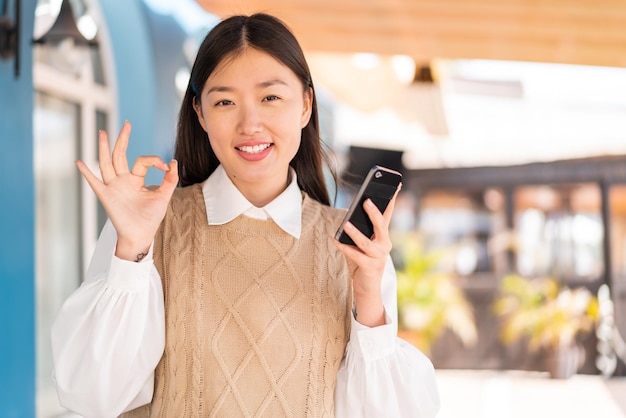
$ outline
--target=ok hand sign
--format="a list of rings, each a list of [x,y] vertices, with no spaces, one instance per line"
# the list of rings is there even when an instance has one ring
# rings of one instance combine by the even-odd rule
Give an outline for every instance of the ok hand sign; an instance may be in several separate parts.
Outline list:
[[[101,202],[117,232],[118,240],[115,255],[120,258],[135,261],[140,253],[146,253],[166,212],[167,206],[178,182],[178,165],[176,160],[172,160],[168,166],[159,156],[139,156],[130,171],[126,154],[132,125],[125,121],[111,154],[107,133],[101,130],[99,134],[99,165],[102,181],[81,161],[76,162],[77,167]],[[153,167],[166,172],[162,184],[156,188],[146,188],[144,180],[149,167]]]

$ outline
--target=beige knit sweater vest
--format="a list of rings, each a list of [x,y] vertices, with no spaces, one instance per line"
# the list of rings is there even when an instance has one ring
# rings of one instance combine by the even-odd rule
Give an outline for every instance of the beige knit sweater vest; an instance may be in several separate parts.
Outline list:
[[[165,302],[166,339],[165,352],[155,371],[155,387],[152,403],[124,415],[130,417],[334,417],[334,392],[336,376],[349,336],[352,287],[344,257],[333,245],[331,238],[342,218],[343,211],[325,206],[303,194],[302,234],[298,240],[282,231],[272,220],[258,220],[241,216],[222,226],[208,226],[201,185],[176,190],[168,211],[155,240],[154,253],[155,264],[162,278]]]

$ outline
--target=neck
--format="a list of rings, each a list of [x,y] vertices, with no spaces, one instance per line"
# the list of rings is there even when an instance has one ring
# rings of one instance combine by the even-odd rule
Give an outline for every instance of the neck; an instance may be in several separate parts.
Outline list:
[[[231,178],[233,183],[246,199],[256,207],[261,208],[268,204],[285,191],[291,181],[291,173],[289,172],[286,178],[286,181],[272,181],[270,180],[251,183],[252,182],[243,182],[236,178]]]

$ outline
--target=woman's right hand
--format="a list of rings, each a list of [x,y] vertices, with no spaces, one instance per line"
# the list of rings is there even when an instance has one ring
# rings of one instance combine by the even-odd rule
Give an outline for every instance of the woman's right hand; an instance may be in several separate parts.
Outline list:
[[[102,181],[81,161],[76,162],[78,168],[103,205],[117,233],[118,238],[115,255],[120,258],[137,262],[148,250],[159,226],[165,215],[169,202],[178,182],[178,168],[176,160],[172,160],[168,166],[159,156],[139,156],[130,171],[126,154],[131,128],[130,122],[125,121],[111,154],[107,133],[101,130],[99,134],[99,165]],[[144,180],[149,167],[154,167],[166,172],[160,187],[148,189],[145,185]]]

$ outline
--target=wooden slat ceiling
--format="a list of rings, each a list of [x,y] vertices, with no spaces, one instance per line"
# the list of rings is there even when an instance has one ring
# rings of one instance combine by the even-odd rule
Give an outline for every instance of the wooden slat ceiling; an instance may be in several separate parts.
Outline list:
[[[404,54],[411,56],[418,62],[428,62],[434,59],[448,59],[473,58],[626,67],[626,0],[368,0],[196,0],[204,9],[221,17],[237,14],[264,11],[278,16],[290,26],[307,52],[372,52],[385,55]]]

